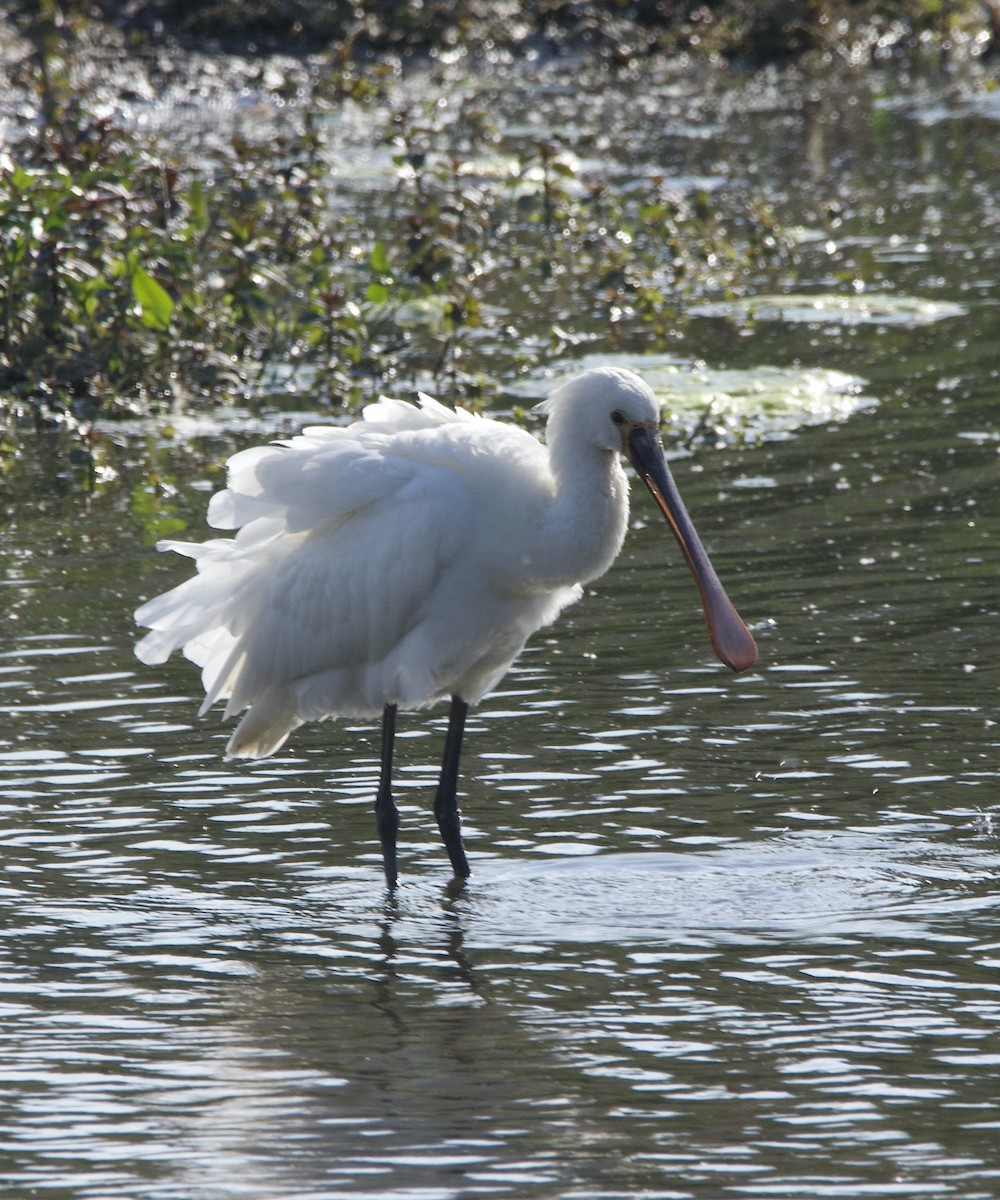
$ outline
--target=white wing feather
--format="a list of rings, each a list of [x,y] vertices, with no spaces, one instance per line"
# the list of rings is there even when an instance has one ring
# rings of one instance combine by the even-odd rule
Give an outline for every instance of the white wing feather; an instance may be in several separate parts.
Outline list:
[[[387,398],[365,409],[362,421],[346,428],[311,427],[287,443],[241,451],[229,461],[228,488],[212,498],[208,520],[217,528],[238,530],[236,536],[195,544],[171,542],[160,545],[195,559],[198,575],[139,608],[135,619],[152,629],[135,650],[145,663],[162,662],[178,647],[201,668],[206,695],[202,710],[227,697],[227,716],[250,707],[229,743],[230,754],[260,758],[278,749],[297,724],[337,714],[377,715],[387,702],[417,708],[456,690],[473,703],[503,674],[529,635],[580,593],[575,587],[499,599],[490,574],[490,541],[505,504],[515,513],[524,499],[510,489],[510,466],[522,460],[525,492],[538,489],[544,452],[530,435],[423,399],[420,408]],[[489,488],[489,464],[504,463],[504,496]],[[497,440],[505,436],[507,454],[497,456]]]

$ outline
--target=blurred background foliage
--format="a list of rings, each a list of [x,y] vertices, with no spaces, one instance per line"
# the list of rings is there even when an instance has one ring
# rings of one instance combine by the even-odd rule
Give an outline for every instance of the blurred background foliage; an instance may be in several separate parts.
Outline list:
[[[1000,27],[999,0],[532,0],[367,0],[363,4],[349,0],[59,0],[62,13],[103,20],[138,33],[155,34],[167,30],[176,35],[245,41],[256,39],[304,44],[341,43],[359,54],[395,52],[424,53],[445,47],[523,50],[528,46],[587,47],[627,55],[666,50],[699,50],[753,62],[777,61],[812,51],[865,43],[915,38],[928,33],[946,39],[957,27],[980,23],[995,37]],[[52,0],[18,0],[13,7],[25,20],[43,16],[53,7]]]

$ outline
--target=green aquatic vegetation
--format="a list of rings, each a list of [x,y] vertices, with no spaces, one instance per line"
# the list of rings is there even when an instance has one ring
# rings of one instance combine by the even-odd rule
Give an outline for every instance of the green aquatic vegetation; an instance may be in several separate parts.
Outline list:
[[[0,163],[0,266],[4,272],[0,317],[0,382],[5,393],[30,408],[38,419],[87,419],[103,405],[148,407],[231,387],[254,366],[288,350],[308,311],[321,312],[337,307],[323,289],[345,247],[326,234],[314,182],[272,162],[262,174],[260,157],[235,141],[218,180],[208,181],[193,173],[185,177],[161,149],[140,145],[110,126],[84,130],[70,143],[49,138],[38,148],[19,147]],[[359,341],[358,321],[349,314],[328,322],[327,343],[336,331],[342,343]]]
[[[127,385],[143,363],[156,354],[158,340],[169,328],[173,302],[155,276],[160,261],[160,181],[152,176],[150,163],[136,166],[115,148],[105,160],[92,154],[92,146],[82,146],[71,161],[62,147],[58,158],[22,163],[0,162],[0,254],[4,279],[0,332],[4,383],[18,393],[30,395],[36,385],[71,395],[73,410],[84,416],[102,379],[112,386]]]
[[[370,91],[357,86],[355,63],[337,87],[338,58],[313,74],[308,99],[259,132],[235,123],[203,150],[168,126],[146,131],[104,99],[89,111],[86,93],[61,86],[68,49],[40,42],[33,61],[40,120],[11,140],[0,161],[0,420],[12,445],[25,427],[85,428],[96,416],[140,415],[201,405],[280,403],[307,390],[310,405],[350,410],[380,391],[423,388],[474,403],[579,339],[600,335],[611,346],[640,338],[647,348],[666,345],[696,298],[745,290],[746,279],[782,257],[781,237],[765,208],[704,192],[675,193],[657,175],[618,175],[586,165],[558,138],[502,126],[488,83],[440,92],[429,78],[424,94],[401,91],[394,107],[384,73]],[[330,170],[337,153],[335,115],[346,103],[364,114],[368,148],[385,152],[391,165],[366,193]]]

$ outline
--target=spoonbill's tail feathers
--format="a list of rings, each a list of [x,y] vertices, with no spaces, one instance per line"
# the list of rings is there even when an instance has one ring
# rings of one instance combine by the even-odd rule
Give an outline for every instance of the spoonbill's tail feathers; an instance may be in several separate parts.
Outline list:
[[[299,714],[297,701],[292,691],[284,687],[271,689],[246,712],[227,744],[227,755],[235,758],[258,759],[269,757],[280,749],[294,730],[305,722]]]

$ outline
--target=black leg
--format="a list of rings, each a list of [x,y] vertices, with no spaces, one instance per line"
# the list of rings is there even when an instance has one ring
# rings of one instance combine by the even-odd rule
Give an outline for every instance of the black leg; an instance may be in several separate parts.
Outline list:
[[[380,779],[375,805],[376,822],[381,842],[386,880],[390,889],[395,888],[398,876],[396,843],[399,824],[398,811],[392,796],[391,783],[394,738],[397,707],[386,704],[383,714]]]
[[[468,705],[456,695],[452,700],[439,784],[436,795],[434,809],[439,829],[450,859],[456,878],[462,880],[468,878],[470,871],[462,841],[457,796],[459,761]]]

